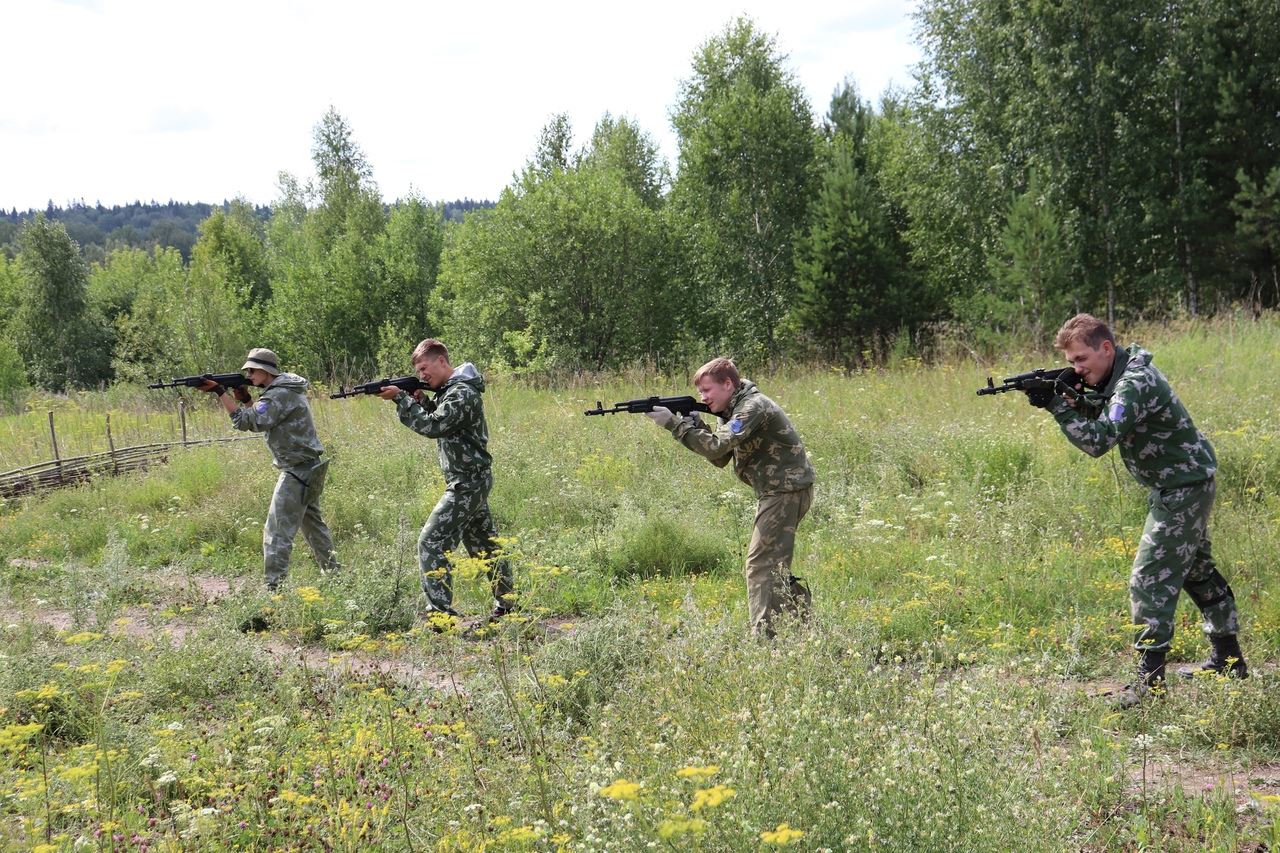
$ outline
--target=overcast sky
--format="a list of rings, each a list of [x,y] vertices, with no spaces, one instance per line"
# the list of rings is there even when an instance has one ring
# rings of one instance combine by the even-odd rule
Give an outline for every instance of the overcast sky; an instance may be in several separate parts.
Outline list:
[[[494,199],[532,152],[539,131],[554,113],[568,113],[580,145],[605,111],[631,117],[653,136],[674,165],[676,147],[668,116],[697,47],[743,13],[776,39],[818,115],[825,113],[833,88],[848,75],[873,102],[891,85],[906,88],[919,53],[912,40],[914,0],[846,0],[842,2],[723,0],[650,0],[644,3],[466,2],[383,2],[379,0],[16,0],[4,11],[6,67],[10,69],[0,114],[0,207],[24,209],[79,200],[110,205],[136,200],[220,202],[238,195],[264,205],[276,198],[279,171],[309,179],[312,129],[331,104],[348,119],[386,200],[414,192],[431,201],[468,197]]]

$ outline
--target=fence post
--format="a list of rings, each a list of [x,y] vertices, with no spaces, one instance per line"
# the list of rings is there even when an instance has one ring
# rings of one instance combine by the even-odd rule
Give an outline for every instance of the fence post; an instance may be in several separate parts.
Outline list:
[[[185,448],[188,443],[185,400],[179,400],[179,411],[182,439],[182,443]]]
[[[51,440],[55,465],[57,469],[57,478],[59,483],[62,484],[62,469],[54,422],[54,410],[48,410],[48,417]]]
[[[109,449],[109,453],[112,465],[113,474],[118,473],[118,469],[115,456],[115,451],[110,420],[110,411],[105,414],[106,424],[106,433]]]

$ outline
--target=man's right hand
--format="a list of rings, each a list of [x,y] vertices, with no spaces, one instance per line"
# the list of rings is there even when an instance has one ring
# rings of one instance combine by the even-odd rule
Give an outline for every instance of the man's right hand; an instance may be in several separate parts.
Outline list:
[[[232,390],[233,397],[239,402],[246,405],[250,404],[253,401],[247,389],[241,386]]]

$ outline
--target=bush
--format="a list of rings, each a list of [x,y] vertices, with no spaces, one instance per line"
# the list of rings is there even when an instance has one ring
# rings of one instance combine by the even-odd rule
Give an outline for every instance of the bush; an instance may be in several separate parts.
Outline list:
[[[649,516],[629,525],[625,524],[618,531],[619,541],[608,557],[607,567],[615,576],[644,578],[660,576],[671,577],[714,571],[725,567],[728,555],[723,540],[681,519],[665,516]]]

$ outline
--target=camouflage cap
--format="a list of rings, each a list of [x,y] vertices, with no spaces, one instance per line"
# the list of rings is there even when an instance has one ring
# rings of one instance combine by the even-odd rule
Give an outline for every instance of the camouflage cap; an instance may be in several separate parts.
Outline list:
[[[253,348],[248,353],[247,360],[240,370],[261,369],[274,376],[278,376],[281,372],[278,366],[278,358],[274,352],[265,348]]]

